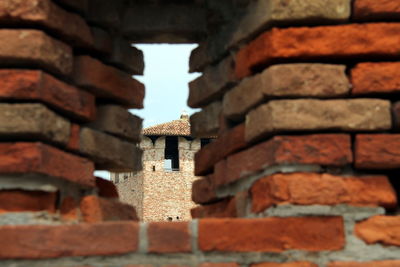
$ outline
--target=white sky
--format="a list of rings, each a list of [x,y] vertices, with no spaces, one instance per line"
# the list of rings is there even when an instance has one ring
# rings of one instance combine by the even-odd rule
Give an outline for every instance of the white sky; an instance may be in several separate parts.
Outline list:
[[[146,93],[144,105],[144,109],[140,110],[129,110],[134,114],[144,118],[143,127],[148,127],[157,124],[174,120],[179,118],[183,110],[190,114],[196,111],[187,107],[188,90],[188,83],[198,77],[199,73],[191,74],[188,73],[189,67],[189,58],[191,51],[198,45],[164,45],[136,45],[137,48],[142,50],[144,54],[145,66],[144,76],[135,76],[135,78],[145,84],[146,89]],[[95,172],[96,175],[104,178],[109,179],[109,172]]]

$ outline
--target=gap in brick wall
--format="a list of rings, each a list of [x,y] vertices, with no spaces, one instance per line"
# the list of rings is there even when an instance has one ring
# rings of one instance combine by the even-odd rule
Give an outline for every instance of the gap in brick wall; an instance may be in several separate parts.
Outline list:
[[[144,109],[140,110],[135,109],[129,110],[134,114],[143,118],[143,128],[166,122],[178,119],[183,111],[190,115],[197,110],[187,106],[187,101],[189,90],[188,83],[198,77],[200,73],[189,73],[189,59],[191,51],[196,48],[197,44],[135,44],[134,46],[143,51],[144,55],[145,69],[143,76],[133,76],[145,85],[146,89],[144,104]],[[106,179],[110,179],[110,174],[106,171],[96,171],[95,175]]]

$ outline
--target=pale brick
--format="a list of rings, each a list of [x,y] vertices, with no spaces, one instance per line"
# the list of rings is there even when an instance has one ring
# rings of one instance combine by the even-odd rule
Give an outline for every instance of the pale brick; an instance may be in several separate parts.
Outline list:
[[[3,65],[5,64],[13,66],[17,66],[21,64],[25,65],[33,65],[46,68],[59,73],[66,74],[70,74],[72,70],[73,61],[71,48],[63,43],[52,38],[45,34],[44,32],[36,30],[12,30],[4,29],[0,31],[0,59]],[[46,54],[42,52],[46,50]]]
[[[387,130],[391,128],[390,102],[385,100],[371,99],[331,100],[321,100],[300,99],[296,100],[282,100],[272,101],[250,112],[246,118],[246,141],[253,141],[277,132],[300,131],[319,131],[330,130],[353,131],[372,131]]]
[[[267,28],[277,24],[290,23],[297,23],[336,22],[345,21],[350,17],[351,9],[351,0],[337,0],[333,1],[329,0],[298,0],[292,1],[272,0],[268,1],[262,0],[252,2],[247,11],[238,28],[231,38],[229,46],[232,46],[241,41],[249,38]]]
[[[201,76],[189,83],[189,90],[188,106],[195,108],[201,107],[222,96],[226,89],[228,87],[233,84],[236,80],[234,73],[234,62],[232,57],[228,57],[221,62],[215,66],[211,66],[205,69],[202,76]]]
[[[80,151],[93,159],[96,164],[96,168],[113,171],[128,172],[139,171],[141,168],[141,162],[142,152],[136,145],[129,143],[107,134],[87,128],[83,128],[80,133]]]
[[[132,114],[127,110],[119,106],[113,105],[105,105],[97,107],[96,120],[88,124],[87,126],[97,130],[103,131],[131,141],[136,142],[140,141],[141,132],[142,126],[142,119]]]
[[[0,22],[8,22],[12,21],[19,22],[26,24],[28,23],[46,27],[60,34],[70,41],[80,45],[93,45],[93,39],[89,28],[84,19],[77,15],[66,11],[56,5],[50,0],[4,0],[0,2]]]
[[[219,128],[219,116],[221,112],[222,107],[221,102],[214,102],[206,107],[201,111],[194,114],[190,118],[191,128],[191,132],[192,136],[201,137],[207,137],[216,136]]]
[[[65,144],[69,141],[70,131],[70,123],[50,110],[42,104],[0,104],[0,137],[9,139],[12,138],[36,139],[45,140]]]
[[[346,67],[342,65],[314,64],[283,64],[281,65],[274,65],[258,75],[244,79],[241,83],[226,94],[223,101],[223,111],[225,116],[233,120],[242,120],[245,114],[252,108],[266,99],[271,98],[288,97],[310,97],[321,98],[338,97],[348,94],[351,86],[345,72]]]

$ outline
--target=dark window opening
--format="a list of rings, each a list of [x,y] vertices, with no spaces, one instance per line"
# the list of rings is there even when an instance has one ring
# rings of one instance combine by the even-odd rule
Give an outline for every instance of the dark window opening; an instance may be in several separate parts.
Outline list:
[[[179,156],[178,141],[178,137],[171,137],[167,136],[165,142],[165,170],[172,171],[179,171]]]
[[[201,148],[202,148],[211,142],[211,139],[206,138],[208,139],[203,139],[199,140],[201,141]]]
[[[156,171],[156,168],[154,164],[152,167],[153,172]]]
[[[172,217],[168,217],[167,219],[168,221],[172,221],[174,219]]]

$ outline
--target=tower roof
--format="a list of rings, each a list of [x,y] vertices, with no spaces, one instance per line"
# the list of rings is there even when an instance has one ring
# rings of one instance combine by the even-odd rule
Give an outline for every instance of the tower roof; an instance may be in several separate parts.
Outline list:
[[[143,135],[148,136],[191,136],[190,123],[188,117],[189,116],[184,116],[182,115],[180,119],[169,122],[156,125],[143,129]]]

